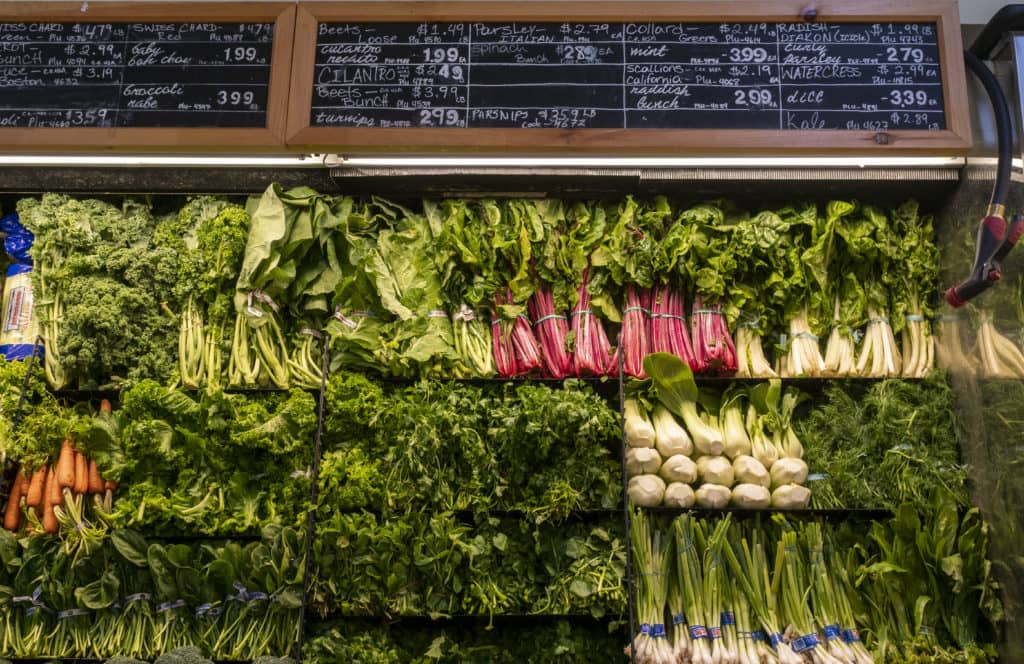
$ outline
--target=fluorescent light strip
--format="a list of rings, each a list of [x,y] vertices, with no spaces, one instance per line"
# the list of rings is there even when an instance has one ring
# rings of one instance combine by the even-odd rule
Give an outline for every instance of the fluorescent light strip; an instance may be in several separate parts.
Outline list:
[[[305,168],[340,167],[347,168],[374,167],[449,168],[686,168],[716,167],[725,168],[811,167],[815,168],[830,167],[862,168],[867,167],[933,167],[954,168],[964,166],[964,160],[960,158],[934,157],[770,157],[693,158],[685,157],[443,157],[436,156],[408,157],[378,156],[352,157],[318,154],[283,156],[123,155],[34,155],[0,154],[0,166],[127,167],[159,166],[166,167],[225,167],[248,168],[260,167]]]
[[[329,156],[324,160],[327,165],[343,167],[421,167],[425,168],[492,167],[511,167],[520,168],[537,167],[560,168],[685,168],[708,167],[739,168],[794,167],[847,167],[858,168],[875,166],[892,167],[959,167],[964,165],[963,158],[941,157],[846,157],[708,158],[681,158],[645,157],[625,158],[603,157],[353,157],[333,159]]]
[[[152,166],[183,167],[276,167],[307,168],[324,167],[323,155],[295,156],[194,156],[186,155],[164,156],[142,155],[0,155],[0,165],[81,167],[90,166],[125,167]]]

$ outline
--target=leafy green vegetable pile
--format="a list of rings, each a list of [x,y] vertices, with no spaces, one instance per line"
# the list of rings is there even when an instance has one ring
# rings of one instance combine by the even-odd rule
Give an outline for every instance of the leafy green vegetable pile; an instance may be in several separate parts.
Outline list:
[[[253,533],[270,524],[296,525],[301,522],[308,502],[309,488],[306,472],[312,461],[312,444],[317,421],[313,396],[300,390],[275,394],[246,395],[206,392],[189,394],[159,386],[151,381],[143,381],[122,395],[122,408],[115,411],[112,420],[94,419],[75,434],[93,452],[104,476],[118,480],[123,487],[109,522],[118,527],[145,528],[149,531],[220,534]],[[108,452],[105,466],[102,451]]]
[[[836,547],[845,561],[847,575],[856,580],[861,595],[853,597],[857,608],[870,627],[868,635],[878,661],[899,663],[933,662],[942,663],[965,662],[978,663],[995,661],[997,657],[994,644],[998,642],[1004,617],[1003,605],[988,557],[989,537],[988,528],[977,509],[962,511],[952,499],[938,491],[930,511],[920,512],[908,503],[900,507],[891,521],[872,523],[866,542],[864,532],[850,535]]]
[[[538,620],[534,623],[520,626],[513,630],[485,630],[474,624],[440,623],[433,625],[384,625],[377,622],[349,621],[325,624],[307,644],[303,654],[305,661],[322,662],[358,662],[364,664],[476,664],[483,662],[498,664],[607,664],[623,662],[618,636],[602,626],[579,622]]]
[[[159,245],[154,237],[156,222],[148,205],[127,198],[119,205],[96,200],[80,200],[57,194],[44,194],[41,199],[22,199],[17,206],[21,223],[35,235],[32,255],[34,260],[33,283],[36,308],[46,349],[45,362],[49,381],[56,389],[74,383],[87,387],[147,376],[165,377],[174,374],[177,320],[165,304],[178,280],[178,255],[172,247]]]
[[[834,384],[826,388],[822,403],[816,404],[797,426],[811,470],[812,505],[821,508],[875,508],[892,509],[906,502],[923,511],[930,513],[935,489],[942,489],[960,506],[968,505],[967,468],[960,460],[960,430],[955,408],[955,395],[942,374],[921,382],[888,380],[864,386]]]
[[[292,529],[269,529],[261,543],[211,545],[161,544],[128,530],[117,530],[87,557],[71,559],[59,539],[36,537],[19,540],[15,535],[0,530],[0,621],[4,626],[0,641],[0,652],[17,657],[73,657],[106,658],[114,655],[150,659],[178,648],[194,647],[199,650],[159,659],[168,663],[198,661],[198,653],[217,659],[251,659],[270,654],[283,655],[291,652],[297,635],[297,610],[302,604],[303,538]]]
[[[583,522],[535,524],[522,519],[490,517],[473,522],[450,512],[385,519],[369,514],[337,513],[319,524],[313,556],[317,566],[313,583],[313,604],[324,617],[333,614],[361,617],[535,614],[590,614],[597,617],[620,617],[625,609],[625,553],[621,532]]]
[[[2,364],[0,410],[0,448],[11,458],[20,459],[25,474],[56,460],[62,441],[69,436],[98,466],[103,477],[121,484],[112,511],[98,501],[86,504],[86,512],[95,528],[135,528],[166,536],[198,532],[221,535],[258,533],[266,525],[296,525],[303,523],[309,496],[308,469],[312,462],[312,443],[317,422],[314,396],[302,391],[257,394],[187,393],[144,380],[122,394],[120,405],[111,416],[96,412],[87,402],[66,408],[46,390],[40,372],[33,378],[21,425],[15,435],[9,433],[26,365],[21,362]],[[77,535],[93,534],[95,529],[74,531]]]
[[[324,445],[326,450],[321,469],[321,504],[330,510],[366,508],[387,513],[439,510],[524,510],[539,518],[564,517],[579,509],[612,508],[619,504],[621,488],[618,454],[621,436],[617,413],[587,385],[568,380],[561,389],[535,384],[482,386],[426,381],[407,387],[385,387],[355,373],[332,374],[328,387]]]
[[[619,462],[612,456],[620,437],[618,418],[608,403],[587,386],[569,380],[561,389],[535,384],[481,386],[425,381],[406,387],[382,384],[355,373],[333,374],[328,384],[324,458],[321,470],[315,562],[314,603],[323,614],[348,614],[360,616],[525,614],[530,613],[620,615],[624,608],[624,548],[617,529],[571,518],[578,510],[616,508],[620,499]],[[521,511],[524,516],[488,516],[489,511]]]
[[[676,352],[697,372],[773,375],[760,336],[781,334],[777,361],[783,375],[923,376],[934,365],[927,298],[937,282],[931,220],[913,201],[891,209],[845,201],[746,211],[724,200],[684,205],[659,196],[649,200],[583,201],[497,199],[426,201],[410,208],[375,197],[324,196],[303,186],[289,191],[273,184],[246,204],[199,196],[169,213],[156,213],[147,202],[125,199],[118,204],[50,194],[17,203],[22,223],[35,234],[33,281],[45,344],[47,373],[51,385],[91,387],[149,378],[194,387],[317,386],[321,377],[321,333],[330,335],[331,365],[403,377],[460,377],[543,373],[557,377],[616,373],[616,361],[605,326],[622,324],[628,371],[640,376],[642,357],[651,350]],[[894,336],[902,333],[902,354]]]

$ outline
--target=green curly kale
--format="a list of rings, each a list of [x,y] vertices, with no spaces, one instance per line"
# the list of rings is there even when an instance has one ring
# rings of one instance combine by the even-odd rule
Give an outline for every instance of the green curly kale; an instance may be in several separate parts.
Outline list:
[[[21,222],[35,234],[33,284],[39,304],[38,311],[47,352],[46,363],[49,380],[57,388],[75,381],[80,387],[92,387],[148,377],[166,380],[174,375],[174,343],[175,319],[163,304],[169,297],[178,276],[173,252],[151,245],[155,221],[148,205],[126,198],[120,207],[96,199],[79,200],[56,194],[44,194],[41,199],[23,199],[17,204]]]

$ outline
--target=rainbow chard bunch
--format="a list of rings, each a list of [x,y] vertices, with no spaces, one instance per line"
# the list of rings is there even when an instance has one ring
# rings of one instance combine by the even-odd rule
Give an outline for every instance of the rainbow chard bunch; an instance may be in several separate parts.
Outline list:
[[[611,284],[607,267],[607,256],[600,250],[608,232],[608,212],[602,204],[586,202],[567,204],[555,201],[538,201],[528,205],[526,213],[542,227],[542,242],[536,246],[534,272],[539,284],[550,288],[555,312],[569,310],[568,333],[565,337],[565,346],[573,350],[573,372],[578,376],[602,376],[616,373],[618,361],[605,328],[606,322],[618,323],[622,318],[608,290]],[[556,338],[552,343],[556,345],[562,341]]]
[[[667,199],[662,195],[646,201],[637,201],[630,195],[614,209],[609,208],[609,231],[591,257],[591,265],[606,271],[617,288],[625,293],[620,344],[620,351],[623,355],[623,369],[626,375],[643,378],[643,359],[652,349],[652,301],[655,294],[652,290],[659,281],[658,265],[661,236],[671,219],[672,211]]]
[[[699,374],[731,375],[737,370],[737,354],[724,311],[737,268],[735,256],[729,249],[729,223],[722,204],[710,203],[692,207],[681,212],[666,234],[662,244],[665,268],[682,282],[690,285],[695,291],[694,305],[691,313],[690,338],[692,342],[692,357],[685,358],[694,371]],[[671,310],[670,315],[678,315],[678,310]]]

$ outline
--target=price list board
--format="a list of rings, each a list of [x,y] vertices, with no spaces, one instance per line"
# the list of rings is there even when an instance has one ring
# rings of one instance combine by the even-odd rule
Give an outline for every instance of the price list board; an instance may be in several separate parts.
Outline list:
[[[153,7],[85,3],[69,7],[38,4],[0,9],[0,144],[27,147],[194,147],[281,146],[287,113],[286,97],[295,6],[223,4],[165,4]]]
[[[943,3],[905,3],[900,15],[891,15],[892,3],[854,3],[809,9],[806,4],[780,3],[630,3],[623,5],[552,3],[530,7],[529,18],[510,20],[524,14],[523,5],[454,3],[427,13],[425,4],[398,3],[403,9],[382,10],[371,5],[299,4],[288,143],[377,150],[582,150],[778,152],[818,151],[963,152],[969,145],[965,84],[955,5]],[[625,11],[642,20],[624,18]]]

